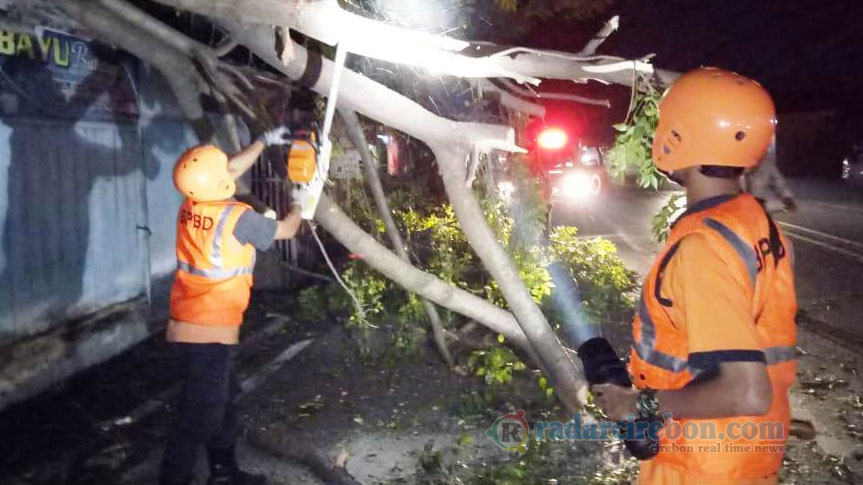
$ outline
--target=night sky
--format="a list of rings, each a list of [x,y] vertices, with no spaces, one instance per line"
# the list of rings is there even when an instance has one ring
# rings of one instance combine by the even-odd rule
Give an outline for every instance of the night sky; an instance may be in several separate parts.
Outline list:
[[[773,94],[780,112],[832,109],[840,116],[858,118],[863,110],[863,0],[618,0],[609,13],[593,20],[571,25],[550,24],[538,25],[523,43],[536,47],[577,51],[613,13],[621,15],[620,28],[600,47],[599,52],[630,58],[655,53],[654,64],[661,68],[684,71],[703,65],[712,65],[737,71],[762,82]],[[546,82],[544,90],[578,90],[592,94],[605,93],[616,104],[610,113],[594,113],[583,107],[577,108],[589,120],[618,122],[625,112],[629,93],[619,88],[572,88],[569,83]]]
[[[606,52],[618,52],[625,56],[636,56],[645,52],[657,52],[656,64],[673,70],[686,70],[702,65],[716,65],[734,70],[757,79],[773,92],[781,109],[797,109],[863,107],[863,3],[859,0],[721,0],[657,0],[649,1],[621,0],[615,10],[621,14],[621,28],[605,45]]]

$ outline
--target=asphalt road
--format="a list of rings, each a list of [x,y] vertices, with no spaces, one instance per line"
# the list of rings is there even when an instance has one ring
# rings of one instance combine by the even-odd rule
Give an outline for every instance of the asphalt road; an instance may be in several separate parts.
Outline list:
[[[800,310],[798,324],[802,327],[830,339],[843,346],[858,349],[863,348],[863,319],[858,311],[863,305],[863,188],[846,185],[840,182],[792,181],[798,204],[797,212],[777,214],[776,219],[792,243],[795,257],[796,285]],[[643,277],[661,246],[651,238],[650,221],[673,193],[669,191],[616,190],[587,205],[577,206],[556,205],[552,215],[552,224],[576,225],[584,236],[602,236],[614,241],[627,265]]]

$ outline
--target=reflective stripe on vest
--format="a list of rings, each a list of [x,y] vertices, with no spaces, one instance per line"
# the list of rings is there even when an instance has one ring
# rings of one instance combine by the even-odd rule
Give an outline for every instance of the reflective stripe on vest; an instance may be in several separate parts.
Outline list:
[[[226,205],[220,215],[215,232],[216,235],[213,241],[212,250],[210,259],[214,268],[221,268],[223,264],[221,249],[221,240],[223,236],[224,229],[230,215],[234,207],[230,205]]]
[[[706,217],[703,221],[705,225],[715,230],[726,239],[740,256],[746,267],[751,283],[755,287],[758,269],[758,259],[754,249],[749,246],[741,237],[725,225],[714,219]]]
[[[641,336],[640,341],[635,342],[634,347],[639,357],[643,360],[657,367],[674,372],[682,372],[688,368],[688,362],[672,355],[661,352],[655,348],[656,342],[655,325],[648,311],[642,294],[639,304],[639,308],[638,313],[641,320]]]
[[[635,342],[633,346],[638,356],[646,362],[662,369],[677,373],[689,369],[688,361],[660,351],[656,349],[655,325],[648,311],[642,295],[639,304],[638,314],[641,320],[641,339]],[[762,349],[767,366],[795,360],[799,354],[795,346],[776,346]]]
[[[197,276],[213,279],[224,279],[239,276],[253,274],[254,267],[236,268],[227,270],[219,268],[207,269],[201,269],[184,262],[178,262],[178,269],[187,273]]]
[[[795,346],[777,346],[763,349],[763,351],[767,365],[777,364],[794,360],[798,357],[799,353]]]
[[[223,269],[223,261],[221,243],[227,223],[231,213],[237,207],[234,205],[226,205],[220,214],[216,227],[211,250],[210,259],[213,268],[207,269],[198,268],[189,263],[178,260],[177,266],[178,270],[185,272],[189,274],[211,279],[226,279],[239,276],[248,275],[252,275],[254,270],[254,261],[252,266],[228,269]]]

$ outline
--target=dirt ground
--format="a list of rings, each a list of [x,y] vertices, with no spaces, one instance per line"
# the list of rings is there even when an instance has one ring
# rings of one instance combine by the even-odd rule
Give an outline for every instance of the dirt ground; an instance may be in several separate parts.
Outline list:
[[[535,380],[527,376],[493,396],[484,396],[484,387],[476,377],[462,376],[444,369],[433,354],[396,368],[362,360],[339,328],[334,328],[314,347],[290,363],[251,398],[245,407],[248,427],[265,431],[275,424],[273,432],[280,433],[284,424],[333,456],[347,456],[346,470],[361,483],[625,483],[631,478],[634,461],[625,459],[616,443],[555,443],[539,446],[536,453],[523,456],[500,450],[484,433],[497,417],[525,408],[529,420],[544,417],[568,420],[552,400],[544,400],[535,389]],[[814,423],[819,436],[813,442],[791,438],[782,477],[782,483],[857,483],[863,475],[862,407],[861,402],[860,355],[807,332],[802,332],[799,382],[792,393],[794,416]]]
[[[626,458],[617,443],[531,443],[525,455],[501,450],[485,433],[499,417],[523,408],[529,422],[539,419],[569,419],[556,404],[537,390],[535,374],[524,372],[513,384],[491,392],[479,378],[447,370],[430,349],[396,366],[381,347],[375,355],[364,354],[339,322],[302,323],[290,318],[292,304],[280,295],[257,295],[248,317],[248,339],[240,355],[240,376],[260,383],[240,401],[246,431],[240,446],[241,459],[248,468],[265,474],[276,484],[325,483],[298,462],[279,456],[279,443],[314,451],[329,462],[339,462],[359,484],[627,483],[632,477],[636,462]],[[154,482],[163,437],[170,422],[172,377],[170,360],[164,344],[158,336],[139,348],[73,380],[64,388],[0,415],[0,471],[0,484],[111,483],[141,484]],[[859,374],[863,367],[861,352],[807,331],[800,331],[800,376],[791,397],[795,417],[811,421],[819,432],[816,441],[789,440],[782,483],[858,483],[863,475],[863,382]],[[312,341],[282,365],[277,358],[295,343]]]

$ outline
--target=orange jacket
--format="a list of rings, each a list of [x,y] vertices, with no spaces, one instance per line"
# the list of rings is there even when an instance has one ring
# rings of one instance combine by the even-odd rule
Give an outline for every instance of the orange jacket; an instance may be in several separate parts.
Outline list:
[[[772,405],[767,415],[705,420],[676,420],[679,430],[691,421],[690,428],[712,425],[717,435],[662,437],[660,453],[654,459],[655,465],[666,466],[703,479],[742,480],[770,477],[778,473],[783,456],[781,448],[785,441],[790,420],[788,390],[795,378],[796,304],[790,246],[775,224],[752,196],[746,194],[708,199],[690,209],[673,226],[666,246],[647,275],[633,328],[634,343],[630,357],[630,371],[636,387],[663,390],[681,389],[706,372],[704,365],[695,365],[695,356],[723,360],[762,360],[766,362],[773,393]],[[679,266],[672,271],[671,264],[685,237],[691,246],[686,252],[690,259],[675,262]],[[688,287],[673,279],[687,274],[694,275]],[[767,430],[756,436],[745,436],[753,429],[751,424]],[[724,435],[732,427],[745,437]],[[704,287],[690,287],[700,277]],[[781,423],[781,429],[775,430],[773,423]],[[670,430],[674,419],[663,428]],[[713,445],[708,449],[697,445]]]
[[[205,326],[240,326],[249,303],[256,252],[251,244],[241,245],[234,235],[234,229],[241,215],[251,207],[234,201],[223,201],[199,203],[186,199],[180,209],[178,217],[176,251],[178,267],[171,293],[171,315],[174,320]]]

